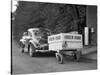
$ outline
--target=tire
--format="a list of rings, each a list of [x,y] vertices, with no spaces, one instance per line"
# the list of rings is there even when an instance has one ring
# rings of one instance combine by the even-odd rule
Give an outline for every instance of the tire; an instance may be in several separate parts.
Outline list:
[[[24,53],[24,49],[23,50],[22,48],[21,53]]]
[[[56,53],[56,57],[57,61],[59,64],[63,64],[63,55],[59,53]]]
[[[81,56],[81,51],[76,51],[74,55],[74,59],[77,61],[79,61]]]
[[[19,47],[21,47],[22,42],[19,42]]]
[[[36,50],[34,46],[35,45],[30,44],[29,49],[29,54],[31,57],[35,56],[35,52],[36,54],[35,50]]]
[[[20,43],[21,49],[21,53],[24,53],[24,49],[25,45],[21,42]]]

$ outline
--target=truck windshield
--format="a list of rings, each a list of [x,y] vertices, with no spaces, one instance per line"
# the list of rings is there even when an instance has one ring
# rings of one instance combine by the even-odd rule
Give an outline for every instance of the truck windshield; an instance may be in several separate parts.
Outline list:
[[[40,36],[41,35],[39,31],[35,31],[35,36]]]

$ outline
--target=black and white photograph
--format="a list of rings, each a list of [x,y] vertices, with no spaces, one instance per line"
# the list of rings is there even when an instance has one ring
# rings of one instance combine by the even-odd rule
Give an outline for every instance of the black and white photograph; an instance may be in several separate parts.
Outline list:
[[[98,53],[97,46],[98,46],[97,39],[98,34],[97,31],[98,27],[97,18],[97,14],[98,6],[96,5],[79,4],[63,3],[42,2],[36,1],[28,1],[14,0],[10,0],[12,1],[11,6],[11,54],[11,73],[12,75],[21,74],[32,74],[45,73],[64,72],[80,71],[89,70],[97,70],[97,63],[98,59],[97,54]]]

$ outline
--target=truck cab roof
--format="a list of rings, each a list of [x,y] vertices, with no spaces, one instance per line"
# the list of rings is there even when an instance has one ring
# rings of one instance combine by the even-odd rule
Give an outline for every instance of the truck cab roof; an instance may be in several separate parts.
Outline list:
[[[28,29],[29,32],[33,32],[34,31],[39,30],[39,28],[32,28]]]

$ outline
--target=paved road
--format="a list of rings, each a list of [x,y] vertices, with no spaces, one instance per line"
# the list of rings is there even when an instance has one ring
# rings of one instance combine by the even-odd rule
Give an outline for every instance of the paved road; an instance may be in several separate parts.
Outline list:
[[[66,57],[65,64],[58,64],[56,60],[55,56],[51,55],[50,56],[44,55],[38,55],[38,57],[33,57],[33,58],[28,55],[28,53],[21,54],[23,53],[20,52],[20,48],[13,42],[12,43],[12,70],[13,74],[23,74],[36,73],[40,73],[55,72],[70,71],[85,70],[92,70],[97,69],[97,61],[95,60],[91,60],[84,58],[81,59],[80,62],[78,62],[74,61],[72,57]]]

